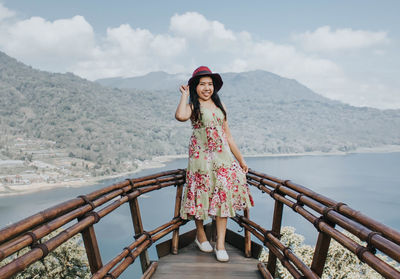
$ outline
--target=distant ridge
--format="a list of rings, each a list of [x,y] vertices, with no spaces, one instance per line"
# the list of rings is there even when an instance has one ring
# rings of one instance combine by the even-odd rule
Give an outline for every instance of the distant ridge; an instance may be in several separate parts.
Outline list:
[[[330,100],[317,94],[295,80],[284,78],[270,72],[257,70],[239,73],[220,73],[225,83],[220,93],[235,91],[245,91],[268,92],[268,97],[281,99],[283,95],[289,94],[293,98],[296,94],[299,99],[310,99],[324,101]],[[188,79],[190,78],[190,74],[169,74],[162,71],[152,72],[142,76],[124,78],[120,77],[108,78],[96,80],[99,84],[110,87],[124,89],[136,89],[152,91],[177,91],[181,84],[186,84]]]
[[[175,89],[188,78],[183,74],[169,74],[162,71],[157,72],[152,72],[142,76],[125,78],[120,77],[100,79],[95,81],[100,84],[105,86],[123,89],[131,89],[150,90],[148,91],[157,90],[171,90]]]
[[[0,113],[1,117],[0,126],[3,157],[8,158],[5,151],[4,137],[12,138],[19,136],[53,141],[57,142],[57,147],[70,152],[71,156],[82,157],[111,173],[125,171],[124,162],[147,159],[159,155],[186,154],[191,131],[190,122],[180,123],[173,118],[180,96],[178,86],[186,82],[189,75],[172,75],[162,72],[151,73],[141,77],[104,79],[97,82],[91,82],[72,74],[58,74],[41,71],[31,68],[0,52],[0,92],[1,96]],[[277,154],[290,153],[351,151],[361,147],[374,147],[386,145],[400,145],[400,130],[393,127],[400,127],[400,110],[384,110],[354,107],[322,97],[296,81],[263,71],[253,71],[241,73],[223,73],[224,86],[219,94],[228,109],[228,119],[235,140],[244,154]],[[99,85],[106,84],[112,88]]]

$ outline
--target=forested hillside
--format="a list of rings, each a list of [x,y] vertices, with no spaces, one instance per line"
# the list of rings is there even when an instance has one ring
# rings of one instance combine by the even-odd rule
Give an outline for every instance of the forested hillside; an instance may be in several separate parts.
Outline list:
[[[220,93],[222,99],[228,107],[230,125],[236,140],[245,154],[270,153],[299,153],[315,151],[329,152],[354,150],[359,147],[375,147],[385,145],[400,145],[400,139],[400,120],[400,110],[384,110],[362,107],[355,107],[322,97],[296,81],[291,79],[287,79],[265,71],[253,71],[241,73],[226,73],[222,74],[224,85]],[[103,79],[96,82],[111,87],[125,89],[133,88],[150,89],[166,97],[167,100],[176,98],[177,89],[180,84],[185,84],[189,75],[184,80],[181,75],[171,75],[161,72],[157,72],[141,77]]]
[[[18,154],[8,154],[7,151],[17,137],[32,138],[54,141],[57,148],[68,151],[69,156],[81,158],[96,163],[96,168],[116,172],[124,170],[124,162],[148,159],[156,155],[185,153],[185,144],[190,132],[190,124],[181,124],[174,120],[174,108],[177,100],[164,100],[156,93],[133,90],[110,89],[78,77],[72,74],[56,74],[36,70],[22,64],[0,52],[0,85],[1,103],[0,112],[1,118],[0,123],[1,135],[0,142],[3,158],[22,159]]]
[[[186,154],[188,141],[190,134],[190,122],[180,123],[173,118],[180,95],[177,86],[184,82],[181,76],[162,73],[154,73],[135,80],[140,80],[140,89],[122,89],[106,87],[71,74],[58,74],[39,71],[18,62],[4,53],[0,53],[0,91],[1,97],[0,116],[0,141],[1,159],[7,159],[30,155],[11,153],[9,147],[17,137],[55,142],[55,147],[67,152],[70,157],[81,158],[94,163],[94,168],[111,173],[124,171],[137,160],[147,159],[157,155]],[[328,152],[353,150],[358,147],[370,147],[400,143],[400,110],[389,110],[385,111],[369,108],[357,108],[324,98],[293,80],[283,78],[263,70],[243,73],[223,73],[224,86],[220,96],[228,108],[228,118],[233,135],[244,154],[279,153],[290,153],[316,151]],[[118,78],[114,78],[112,87],[118,85]],[[145,90],[145,83],[149,83],[149,90]],[[136,87],[133,80],[129,87]]]

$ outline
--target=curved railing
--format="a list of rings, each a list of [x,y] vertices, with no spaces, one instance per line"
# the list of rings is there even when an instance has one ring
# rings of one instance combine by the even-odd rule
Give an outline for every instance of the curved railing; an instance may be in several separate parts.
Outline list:
[[[178,169],[123,181],[85,195],[72,199],[31,216],[0,230],[0,261],[29,246],[29,251],[0,268],[0,278],[9,278],[42,258],[77,234],[81,232],[93,278],[117,278],[139,255],[144,278],[149,278],[157,267],[157,262],[150,263],[147,250],[150,246],[168,233],[172,232],[171,253],[178,254],[179,228],[187,222],[179,217],[183,186],[185,182],[185,169]],[[249,211],[245,211],[243,216],[238,214],[232,219],[245,229],[244,251],[246,256],[251,256],[251,246],[250,233],[259,239],[270,251],[267,266],[261,263],[257,266],[264,278],[273,278],[270,274],[275,274],[276,260],[279,259],[283,266],[296,278],[320,278],[324,268],[331,238],[356,255],[360,259],[386,278],[400,278],[400,272],[375,255],[377,250],[400,263],[400,233],[366,216],[342,203],[334,201],[293,182],[276,178],[250,169],[247,178],[249,183],[275,200],[272,228],[268,230],[249,219]],[[135,241],[123,249],[120,254],[103,266],[94,228],[94,224],[125,203],[129,203],[135,234]],[[280,241],[283,206],[288,206],[315,226],[319,233],[311,266],[307,266],[300,258]],[[137,199],[139,195],[170,186],[177,186],[174,213],[172,220],[150,231],[144,231],[139,206]],[[341,232],[336,226],[344,229],[368,244],[365,248]],[[39,240],[62,227],[61,232],[45,241]]]
[[[307,278],[320,278],[324,268],[331,238],[335,240],[348,250],[355,254],[361,261],[367,264],[386,278],[400,278],[400,272],[375,255],[377,250],[393,259],[398,263],[400,262],[400,233],[380,223],[340,202],[336,202],[301,185],[251,170],[247,176],[249,184],[254,186],[274,199],[275,201],[272,229],[267,230],[244,216],[237,215],[233,219],[240,225],[247,229],[256,237],[263,242],[270,252],[267,269],[262,265],[258,265],[263,274],[275,274],[276,258],[278,258],[281,262],[295,278],[302,278],[303,274]],[[288,206],[301,216],[314,225],[319,233],[311,267],[304,264],[289,248],[284,246],[279,240],[283,209],[283,206]],[[334,227],[337,225],[367,243],[366,247],[359,244]],[[265,275],[267,279],[271,275]]]
[[[185,170],[180,169],[123,181],[93,192],[87,195],[83,195],[60,204],[38,213],[0,230],[0,261],[26,247],[32,247],[29,251],[0,268],[0,278],[9,278],[26,268],[33,263],[47,256],[47,254],[69,240],[76,234],[81,233],[84,243],[90,267],[92,278],[117,278],[139,255],[144,272],[154,270],[155,263],[151,265],[148,257],[147,250],[153,243],[173,230],[172,252],[177,254],[178,246],[179,227],[187,222],[179,218],[179,211],[183,185],[185,181]],[[133,243],[123,249],[121,253],[104,266],[102,262],[94,229],[94,225],[107,215],[125,203],[129,203],[136,239]],[[151,231],[144,232],[137,197],[143,194],[170,186],[177,186],[177,192],[174,217],[171,221]],[[39,242],[40,239],[63,226],[65,227],[62,232],[44,242]],[[73,224],[69,224],[75,220],[78,221]],[[101,209],[96,211],[101,205]]]

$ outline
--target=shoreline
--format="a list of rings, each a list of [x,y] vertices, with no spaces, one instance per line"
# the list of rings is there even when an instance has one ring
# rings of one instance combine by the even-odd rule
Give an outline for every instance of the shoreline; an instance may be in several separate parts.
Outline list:
[[[259,154],[243,155],[243,157],[280,157],[303,156],[332,156],[356,154],[379,153],[396,153],[400,152],[400,145],[384,145],[386,146],[372,147],[366,147],[358,148],[354,150],[343,152],[342,151],[328,152],[317,151],[297,153],[281,153],[277,154],[267,153]]]
[[[89,186],[107,180],[134,174],[144,170],[164,167],[170,161],[177,159],[187,158],[188,155],[178,154],[176,155],[166,155],[153,157],[152,159],[143,161],[136,170],[128,172],[120,173],[114,175],[98,177],[87,179],[81,178],[77,178],[77,180],[52,183],[36,183],[21,185],[14,185],[0,186],[0,198],[10,196],[22,195],[42,191],[66,187],[73,187],[75,188]],[[372,148],[358,148],[352,151],[344,152],[336,151],[338,152],[313,152],[293,153],[273,154],[269,153],[259,154],[244,154],[243,157],[253,158],[258,157],[275,157],[308,156],[331,156],[372,153],[395,153],[400,152],[400,145],[388,145]]]
[[[60,188],[69,188],[71,187],[76,188],[94,185],[103,181],[115,178],[123,177],[128,175],[132,175],[141,171],[148,169],[159,168],[164,167],[166,163],[175,159],[187,157],[184,155],[165,155],[155,157],[149,160],[146,160],[141,163],[138,168],[132,171],[120,173],[112,175],[107,176],[93,177],[88,179],[82,178],[78,178],[75,180],[58,182],[54,183],[35,183],[27,184],[5,185],[0,186],[0,198],[10,196],[14,196],[28,194],[48,190]]]

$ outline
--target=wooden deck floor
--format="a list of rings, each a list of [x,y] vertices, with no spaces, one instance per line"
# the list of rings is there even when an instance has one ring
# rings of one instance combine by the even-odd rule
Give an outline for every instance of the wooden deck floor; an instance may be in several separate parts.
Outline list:
[[[230,258],[229,262],[223,263],[217,261],[214,253],[205,253],[200,251],[194,243],[191,244],[179,250],[179,255],[168,255],[159,259],[158,263],[158,267],[152,278],[156,279],[163,278],[167,279],[172,278],[177,279],[182,278],[193,279],[197,278],[201,279],[210,278],[262,278],[257,268],[258,260],[253,258],[245,258],[243,252],[226,243],[226,248]]]

